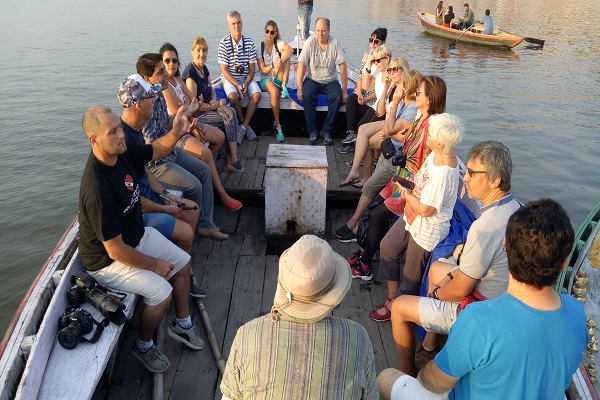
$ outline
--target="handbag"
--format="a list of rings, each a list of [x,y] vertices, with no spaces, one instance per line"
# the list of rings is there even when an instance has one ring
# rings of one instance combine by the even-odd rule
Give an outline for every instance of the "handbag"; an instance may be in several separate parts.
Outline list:
[[[385,159],[390,159],[396,152],[396,148],[393,143],[391,138],[388,137],[381,142],[381,147],[382,155],[383,155]]]
[[[483,301],[486,299],[475,289],[473,289],[471,293],[464,299],[462,301],[460,305],[460,308],[461,312],[465,308],[470,304],[476,302]]]
[[[369,223],[370,215],[373,209],[374,209],[385,201],[384,197],[379,196],[375,196],[368,205],[367,208],[362,215],[358,225],[357,232],[357,243],[360,247],[364,249],[366,244],[366,239],[369,227]]]

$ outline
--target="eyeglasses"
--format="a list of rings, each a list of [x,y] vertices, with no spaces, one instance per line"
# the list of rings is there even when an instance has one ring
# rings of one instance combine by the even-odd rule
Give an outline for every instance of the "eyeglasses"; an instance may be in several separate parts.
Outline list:
[[[174,63],[172,64],[179,63],[179,60],[176,58],[171,59],[167,58],[165,60],[164,58],[164,63],[167,64]]]
[[[276,31],[267,29],[265,29],[265,34],[275,35],[276,33]]]
[[[369,43],[374,43],[372,44],[379,45],[382,41],[379,39],[375,39],[371,37],[369,39]]]
[[[399,71],[400,70],[404,70],[400,67],[391,67],[393,68],[389,68],[386,70],[388,74],[391,73],[395,73]]]
[[[425,91],[420,89],[417,89],[416,92],[417,95],[421,94],[426,95]]]
[[[478,174],[484,174],[488,172],[486,171],[477,171],[470,169],[472,168],[467,167],[466,170],[467,174],[470,176],[472,176]]]

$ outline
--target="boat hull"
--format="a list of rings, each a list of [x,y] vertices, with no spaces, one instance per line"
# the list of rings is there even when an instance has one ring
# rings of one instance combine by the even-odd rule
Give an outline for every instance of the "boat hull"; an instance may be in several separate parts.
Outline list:
[[[456,40],[460,38],[460,43],[468,43],[482,46],[500,48],[513,48],[522,42],[524,38],[509,34],[496,29],[494,35],[486,35],[479,33],[467,32],[462,35],[463,31],[442,26],[435,23],[435,18],[431,15],[417,11],[418,16],[422,26],[426,33],[439,37],[451,40]],[[474,30],[478,30],[477,25]]]

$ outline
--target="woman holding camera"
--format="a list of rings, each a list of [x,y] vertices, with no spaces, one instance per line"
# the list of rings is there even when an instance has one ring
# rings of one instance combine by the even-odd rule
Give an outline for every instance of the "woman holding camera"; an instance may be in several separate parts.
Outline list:
[[[416,113],[415,100],[416,92],[421,75],[417,70],[410,71],[408,65],[404,57],[398,57],[393,59],[385,69],[386,78],[384,91],[385,95],[380,97],[377,106],[377,113],[385,117],[384,121],[377,121],[364,124],[360,128],[351,169],[346,178],[339,186],[342,187],[350,185],[359,188],[371,177],[374,166],[377,162],[372,155],[373,151],[380,150],[382,141],[389,137],[396,148],[400,148],[404,139],[404,135]],[[364,176],[360,180],[360,167],[362,161]],[[405,76],[407,81],[402,81]]]
[[[436,76],[427,76],[421,78],[417,87],[415,102],[418,112],[407,132],[401,153],[406,155],[405,166],[399,166],[393,178],[388,184],[371,202],[366,212],[369,212],[368,225],[365,239],[359,238],[364,244],[364,250],[360,250],[347,259],[352,269],[353,278],[357,278],[367,281],[373,280],[373,273],[370,266],[373,257],[386,233],[388,225],[387,221],[395,215],[403,216],[404,208],[406,203],[405,198],[395,195],[399,191],[394,191],[394,184],[395,180],[413,181],[415,175],[420,168],[430,151],[426,145],[426,133],[429,126],[429,116],[444,112],[446,100],[446,86],[444,81]],[[389,309],[390,300],[381,305],[377,310],[371,313],[371,317],[379,321],[390,320]],[[390,292],[393,297],[396,292]]]

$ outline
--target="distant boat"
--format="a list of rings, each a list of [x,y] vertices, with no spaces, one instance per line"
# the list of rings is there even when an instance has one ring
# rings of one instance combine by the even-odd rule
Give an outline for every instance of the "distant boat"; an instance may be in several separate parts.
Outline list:
[[[434,15],[416,11],[419,19],[425,31],[431,35],[452,40],[456,40],[460,37],[459,43],[467,43],[489,47],[504,48],[513,48],[522,42],[524,38],[504,32],[499,29],[494,29],[494,35],[482,34],[484,26],[476,24],[472,26],[472,31],[468,31],[461,35],[464,31],[443,26],[436,23]]]

